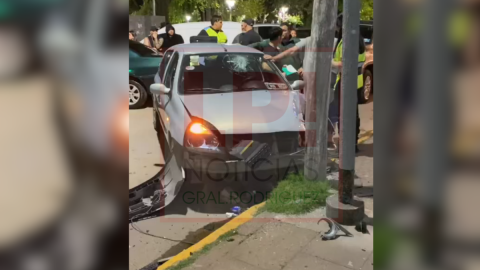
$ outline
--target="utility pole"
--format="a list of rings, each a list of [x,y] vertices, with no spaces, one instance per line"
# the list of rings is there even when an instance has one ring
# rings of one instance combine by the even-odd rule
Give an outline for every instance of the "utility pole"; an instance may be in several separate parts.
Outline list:
[[[354,200],[353,195],[355,160],[356,118],[357,96],[358,60],[359,36],[360,10],[360,0],[346,0],[344,3],[343,24],[342,69],[340,91],[340,138],[339,187],[338,195],[333,195],[327,198],[327,204],[326,211],[327,217],[336,219],[339,223],[347,225],[355,225],[362,221],[364,216],[364,204],[360,201]]]
[[[345,0],[343,23],[343,62],[340,92],[340,138],[339,195],[339,200],[343,203],[348,204],[353,198],[354,173],[355,165],[356,116],[357,96],[358,58],[359,29],[360,15],[360,0]]]
[[[307,47],[305,56],[306,62],[304,75],[306,84],[306,149],[304,171],[305,178],[311,180],[322,181],[326,181],[327,153],[327,125],[331,70],[331,63],[333,55],[335,25],[337,12],[337,0],[314,0],[313,9],[312,31],[311,42]]]

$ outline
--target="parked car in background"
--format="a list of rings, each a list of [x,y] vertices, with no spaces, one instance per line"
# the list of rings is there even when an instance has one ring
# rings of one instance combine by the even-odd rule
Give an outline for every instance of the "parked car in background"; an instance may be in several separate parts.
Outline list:
[[[155,74],[157,73],[162,59],[162,54],[159,54],[138,42],[130,40],[129,43],[129,108],[132,109],[142,108],[145,104],[149,96],[149,87],[154,81]]]
[[[370,100],[373,93],[373,21],[361,21],[360,26],[360,33],[364,39],[366,47],[366,61],[363,66],[364,86],[363,92],[358,92],[358,101],[362,104],[367,102]]]
[[[309,28],[297,28],[295,29],[297,33],[297,38],[302,39],[306,38],[310,36],[311,36],[311,29]]]

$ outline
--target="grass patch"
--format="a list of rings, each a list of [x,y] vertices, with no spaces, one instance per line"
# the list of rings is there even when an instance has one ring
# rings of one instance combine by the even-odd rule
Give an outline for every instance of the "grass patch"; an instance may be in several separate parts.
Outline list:
[[[294,174],[290,174],[286,179],[282,180],[276,188],[272,192],[265,205],[265,210],[273,213],[294,214],[302,214],[310,212],[325,204],[326,199],[331,193],[329,192],[330,186],[327,181],[312,181],[305,179],[303,175]]]
[[[181,261],[174,265],[168,268],[167,270],[180,270],[193,264],[200,256],[205,254],[209,252],[212,248],[216,246],[222,242],[225,242],[234,236],[238,234],[237,230],[234,229],[222,235],[215,241],[205,246],[200,250],[192,254],[188,259]]]

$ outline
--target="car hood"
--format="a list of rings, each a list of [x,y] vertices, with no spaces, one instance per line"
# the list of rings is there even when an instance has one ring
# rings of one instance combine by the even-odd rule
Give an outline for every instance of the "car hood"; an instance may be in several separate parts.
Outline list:
[[[299,118],[300,109],[298,99],[298,92],[281,90],[269,91],[255,91],[212,94],[188,95],[180,96],[183,102],[190,115],[196,117],[201,118],[212,124],[223,134],[243,134],[270,133],[286,131],[296,131],[303,130]]]

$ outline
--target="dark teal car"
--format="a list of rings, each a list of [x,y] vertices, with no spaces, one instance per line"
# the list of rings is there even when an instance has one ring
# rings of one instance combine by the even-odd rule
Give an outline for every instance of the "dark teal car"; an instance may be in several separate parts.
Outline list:
[[[144,107],[149,95],[149,88],[151,84],[153,84],[155,75],[158,71],[160,63],[162,59],[162,55],[155,52],[139,42],[129,40],[129,109],[135,109]]]

